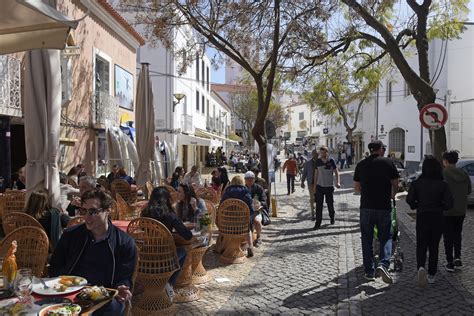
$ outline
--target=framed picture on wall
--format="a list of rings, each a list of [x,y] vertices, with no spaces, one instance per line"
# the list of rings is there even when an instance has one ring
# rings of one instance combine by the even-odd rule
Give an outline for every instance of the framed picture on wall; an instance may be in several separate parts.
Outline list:
[[[118,102],[120,107],[122,107],[126,109],[133,110],[133,96],[134,98],[133,87],[134,87],[133,78],[132,74],[127,71],[119,66],[115,64],[115,96]]]

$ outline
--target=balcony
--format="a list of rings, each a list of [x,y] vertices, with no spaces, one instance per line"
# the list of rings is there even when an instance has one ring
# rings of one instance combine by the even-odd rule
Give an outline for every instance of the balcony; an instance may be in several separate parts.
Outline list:
[[[183,114],[182,117],[181,124],[181,128],[183,133],[193,133],[193,122],[192,117],[191,115]]]
[[[21,60],[5,55],[0,55],[0,115],[9,116],[22,117],[20,77],[21,73],[20,68]]]
[[[114,97],[105,92],[100,91],[95,93],[92,97],[93,108],[92,119],[92,123],[95,128],[105,128],[106,125],[118,125],[119,121],[119,107],[118,103]]]

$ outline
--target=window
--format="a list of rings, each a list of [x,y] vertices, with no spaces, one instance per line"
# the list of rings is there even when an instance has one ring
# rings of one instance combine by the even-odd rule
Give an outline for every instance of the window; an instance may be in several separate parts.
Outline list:
[[[209,71],[209,67],[207,67],[206,70],[206,78],[207,78],[206,82],[207,86],[207,90],[210,91],[210,84]]]
[[[304,120],[304,112],[299,112],[299,120]]]
[[[389,133],[389,154],[393,152],[398,153],[404,154],[405,150],[405,132],[403,129],[399,128],[393,128]]]
[[[98,55],[96,55],[95,58],[95,91],[98,92],[103,92],[109,94],[110,94],[110,63],[106,60]]]
[[[415,146],[408,146],[408,153],[415,153]]]
[[[196,111],[198,111],[199,113],[200,105],[199,107],[199,102],[200,98],[199,93],[200,92],[196,91]]]
[[[411,91],[409,87],[407,82],[405,80],[404,85],[404,96],[406,97],[411,95]]]
[[[199,74],[200,76],[199,66],[200,62],[199,61],[199,56],[197,53],[196,58],[196,80],[199,81]]]
[[[207,115],[208,117],[210,113],[209,108],[210,102],[209,104],[209,100],[208,98],[206,107]]]
[[[468,173],[469,176],[474,176],[474,163],[470,163],[472,164],[469,164],[462,168],[464,170]]]
[[[202,98],[202,112],[204,115],[205,111],[205,97],[203,93]]]
[[[204,88],[205,82],[205,63],[203,59],[202,61],[202,70],[201,83]]]
[[[387,86],[386,97],[386,101],[387,103],[392,102],[392,84],[394,84],[390,81],[387,81]]]

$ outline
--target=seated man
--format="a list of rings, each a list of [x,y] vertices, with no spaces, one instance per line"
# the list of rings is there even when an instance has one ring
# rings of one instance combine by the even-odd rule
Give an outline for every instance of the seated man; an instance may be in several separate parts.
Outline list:
[[[188,185],[190,185],[190,186],[194,184],[200,186],[201,184],[201,176],[199,172],[199,168],[197,165],[193,165],[190,172],[187,173],[184,177],[183,182]]]
[[[257,238],[253,242],[254,247],[259,247],[261,243],[261,238],[262,226],[261,219],[262,221],[261,215],[257,211],[261,208],[265,208],[268,212],[267,198],[263,188],[259,185],[255,183],[255,174],[251,171],[247,171],[244,176],[246,186],[250,192],[251,196],[254,201],[254,207],[256,212],[253,221],[253,225],[255,229],[257,234]]]
[[[65,230],[51,258],[49,272],[51,277],[62,275],[74,275],[86,278],[89,284],[118,289],[118,293],[114,300],[94,313],[94,315],[122,315],[124,308],[124,302],[131,299],[130,289],[137,256],[135,241],[124,232],[112,225],[109,219],[110,208],[113,201],[109,195],[98,189],[85,192],[82,196],[82,207],[81,212],[85,214],[85,223],[77,225]]]
[[[97,184],[96,185],[96,180],[90,176],[82,176],[79,182],[79,193],[81,196],[87,191],[95,189]],[[66,211],[68,212],[69,216],[73,217],[76,216],[76,210],[80,208],[82,206],[81,199],[81,198],[77,196],[76,195],[67,207]]]

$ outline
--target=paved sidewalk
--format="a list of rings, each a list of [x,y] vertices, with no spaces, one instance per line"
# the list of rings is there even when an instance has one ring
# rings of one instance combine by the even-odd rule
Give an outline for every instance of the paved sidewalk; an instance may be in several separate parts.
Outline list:
[[[362,314],[387,315],[447,315],[474,315],[474,300],[471,292],[474,285],[471,267],[454,275],[447,275],[444,271],[438,274],[436,283],[423,290],[419,288],[415,281],[416,274],[414,232],[414,221],[407,213],[406,204],[399,200],[401,246],[405,254],[404,272],[394,274],[395,283],[388,287],[378,278],[376,282],[368,283],[363,279],[363,274],[358,216],[359,197],[352,194],[351,184],[352,171],[344,172],[343,179],[346,189],[336,192],[336,225],[329,225],[327,210],[324,210],[323,228],[317,232],[312,230],[314,223],[310,221],[308,192],[298,187],[295,194],[286,196],[286,182],[277,182],[279,216],[271,225],[264,228],[264,246],[258,249],[255,257],[250,259],[244,264],[227,266],[219,264],[216,255],[208,251],[204,263],[213,281],[202,287],[204,295],[200,301],[177,305],[177,312],[182,315],[215,314],[223,315],[244,314],[281,314],[288,315],[319,314],[358,315]],[[472,247],[464,248],[465,261],[472,257]],[[444,260],[444,251],[440,251],[440,270]],[[224,282],[217,282],[215,278],[225,278]],[[469,220],[465,225],[468,232]]]

